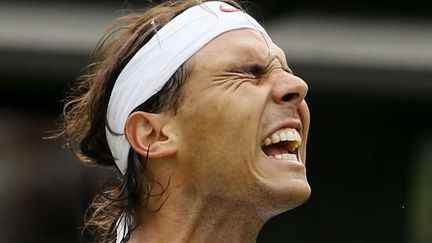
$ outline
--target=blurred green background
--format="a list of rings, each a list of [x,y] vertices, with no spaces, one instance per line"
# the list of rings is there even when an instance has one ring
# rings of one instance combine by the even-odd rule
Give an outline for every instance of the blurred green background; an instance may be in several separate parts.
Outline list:
[[[308,154],[308,175],[313,195],[305,205],[276,217],[267,223],[258,238],[258,242],[280,242],[303,243],[326,242],[395,242],[424,243],[432,241],[432,12],[427,1],[414,0],[407,2],[387,1],[272,1],[257,0],[250,2],[251,11],[267,28],[275,43],[285,50],[288,62],[295,73],[308,82],[309,88],[308,100],[312,116]],[[133,9],[145,6],[145,1],[71,1],[0,1],[0,181],[0,242],[86,242],[79,237],[84,213],[98,185],[98,169],[83,167],[68,151],[61,149],[61,143],[41,139],[52,130],[61,111],[61,99],[81,69],[88,63],[90,51],[111,20],[123,13],[122,9]]]

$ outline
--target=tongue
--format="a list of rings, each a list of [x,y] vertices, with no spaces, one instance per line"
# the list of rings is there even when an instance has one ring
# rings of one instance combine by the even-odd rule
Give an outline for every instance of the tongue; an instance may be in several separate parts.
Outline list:
[[[288,153],[288,151],[286,147],[283,143],[284,142],[280,142],[280,143],[269,145],[262,148],[263,152],[267,155],[269,156],[273,156],[283,154]]]

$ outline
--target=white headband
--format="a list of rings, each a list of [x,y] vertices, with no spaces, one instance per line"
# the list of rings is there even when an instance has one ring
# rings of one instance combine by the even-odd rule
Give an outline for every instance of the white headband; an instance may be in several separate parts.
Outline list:
[[[106,137],[113,156],[120,171],[125,175],[130,146],[124,134],[125,126],[128,117],[133,110],[159,91],[177,70],[184,63],[205,45],[220,34],[232,30],[245,28],[257,30],[267,36],[266,30],[250,16],[241,11],[223,11],[234,7],[226,3],[211,1],[190,8],[174,18],[164,26],[137,52],[120,73],[113,88],[107,110],[107,124],[115,134],[113,134],[106,128]]]

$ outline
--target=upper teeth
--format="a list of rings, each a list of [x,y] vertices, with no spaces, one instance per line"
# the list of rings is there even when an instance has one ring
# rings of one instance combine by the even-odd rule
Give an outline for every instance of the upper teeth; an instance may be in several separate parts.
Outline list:
[[[277,131],[266,138],[265,138],[261,144],[261,147],[273,144],[275,144],[281,141],[294,141],[298,143],[296,144],[301,144],[301,139],[300,135],[296,129],[288,128]]]

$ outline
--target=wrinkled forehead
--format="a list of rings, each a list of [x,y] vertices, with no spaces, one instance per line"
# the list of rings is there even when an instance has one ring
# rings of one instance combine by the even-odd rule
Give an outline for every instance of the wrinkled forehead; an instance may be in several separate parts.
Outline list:
[[[268,36],[263,34],[256,30],[250,29],[238,29],[223,33],[208,43],[193,56],[191,60],[193,61],[195,69],[208,68],[212,66],[216,68],[234,64],[241,64],[247,62],[256,62],[265,61],[276,56],[280,59],[285,60],[285,55],[281,48],[278,47]]]

